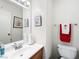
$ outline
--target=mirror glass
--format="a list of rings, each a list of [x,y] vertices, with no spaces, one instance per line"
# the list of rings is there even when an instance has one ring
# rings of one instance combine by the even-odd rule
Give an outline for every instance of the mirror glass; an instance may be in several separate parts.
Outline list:
[[[18,41],[23,39],[23,8],[10,2],[8,1],[10,0],[0,0],[0,42],[4,43],[4,44],[13,42]]]

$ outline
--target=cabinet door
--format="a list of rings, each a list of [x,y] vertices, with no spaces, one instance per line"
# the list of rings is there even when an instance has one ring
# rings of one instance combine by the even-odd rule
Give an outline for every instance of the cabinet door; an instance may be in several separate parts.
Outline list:
[[[39,50],[31,59],[43,59],[43,48]]]

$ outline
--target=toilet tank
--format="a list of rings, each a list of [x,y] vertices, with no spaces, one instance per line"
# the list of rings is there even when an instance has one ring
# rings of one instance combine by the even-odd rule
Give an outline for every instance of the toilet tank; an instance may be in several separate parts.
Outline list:
[[[74,59],[75,58],[77,53],[77,49],[75,47],[64,45],[60,45],[59,43],[58,48],[58,49],[60,56],[70,59]]]

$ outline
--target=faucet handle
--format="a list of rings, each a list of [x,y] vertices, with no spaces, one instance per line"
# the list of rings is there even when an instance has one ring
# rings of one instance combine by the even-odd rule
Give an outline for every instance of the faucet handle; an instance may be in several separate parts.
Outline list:
[[[20,49],[22,47],[22,43],[14,43],[14,45],[11,45],[16,49]]]

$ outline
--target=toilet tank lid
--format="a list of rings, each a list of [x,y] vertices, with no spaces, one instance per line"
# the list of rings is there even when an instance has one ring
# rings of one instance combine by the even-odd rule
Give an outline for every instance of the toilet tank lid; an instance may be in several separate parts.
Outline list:
[[[78,50],[75,48],[76,47],[66,45],[58,44],[58,48],[62,48],[69,49],[76,51]]]

